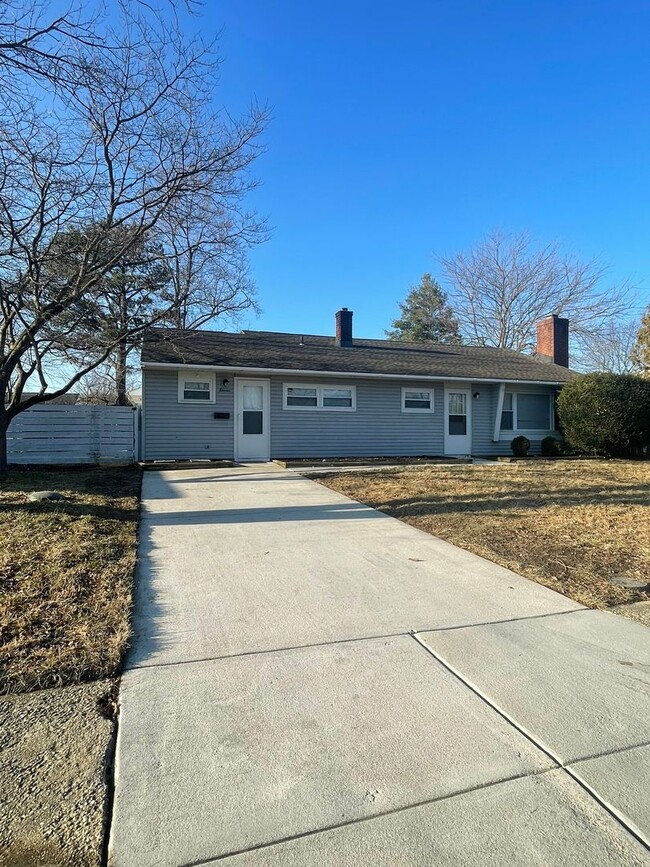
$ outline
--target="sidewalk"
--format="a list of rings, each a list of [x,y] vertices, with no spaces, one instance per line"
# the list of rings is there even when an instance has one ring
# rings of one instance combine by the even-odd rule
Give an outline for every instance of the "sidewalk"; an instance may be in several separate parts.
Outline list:
[[[271,466],[150,473],[144,474],[144,509],[133,647],[122,682],[110,863],[116,867],[195,864],[270,865],[611,864],[648,864],[650,761],[650,631],[610,614],[584,609],[564,597],[288,471]]]

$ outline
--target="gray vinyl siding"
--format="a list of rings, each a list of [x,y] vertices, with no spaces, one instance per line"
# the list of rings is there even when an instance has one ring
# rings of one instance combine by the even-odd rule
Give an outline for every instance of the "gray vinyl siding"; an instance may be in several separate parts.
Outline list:
[[[427,455],[443,455],[443,384],[435,384],[434,413],[402,413],[401,408],[401,390],[403,386],[431,387],[431,383],[380,380],[336,379],[336,385],[356,385],[356,411],[337,411],[283,409],[283,383],[300,382],[296,377],[273,377],[271,381],[271,446],[273,458],[310,458],[327,457]],[[303,379],[305,384],[332,385],[333,380]]]
[[[496,413],[499,385],[474,383],[471,385],[472,395],[479,394],[478,398],[472,397],[472,455],[501,454],[500,443],[492,442],[494,431],[494,421]]]
[[[234,393],[230,376],[230,392],[219,391],[221,378],[217,377],[216,403],[202,405],[178,402],[178,371],[174,369],[168,370],[143,370],[144,460],[165,459],[232,459],[234,455]],[[230,412],[230,420],[216,420],[213,413],[217,412]]]
[[[304,378],[289,376],[271,376],[271,458],[301,458],[444,455],[444,382],[434,384],[434,413],[402,413],[401,408],[401,387],[431,387],[432,383],[415,380],[330,379]],[[234,458],[234,389],[232,375],[228,392],[220,390],[222,375],[217,375],[216,403],[203,405],[178,403],[178,371],[146,369],[143,373],[143,458],[147,460],[197,458]],[[517,433],[504,433],[500,442],[492,442],[498,397],[498,385],[479,382],[471,384],[472,400],[472,455],[510,455],[510,441]],[[305,384],[326,385],[356,385],[356,411],[283,410],[283,383],[301,382]],[[506,386],[507,391],[554,393],[554,388],[522,384]],[[531,435],[531,453],[539,454],[541,435]],[[215,411],[231,413],[228,420],[219,420],[214,418]],[[459,383],[459,387],[468,388],[467,383]]]
[[[486,386],[476,382],[472,387],[473,392],[479,392],[480,396],[477,400],[473,400],[473,425],[472,454],[477,456],[486,455],[512,455],[510,444],[513,438],[521,434],[527,436],[531,443],[530,454],[538,456],[541,452],[541,441],[548,433],[539,434],[525,431],[502,431],[498,442],[493,442],[494,424],[497,409],[499,386],[495,385]],[[507,384],[504,391],[534,394],[555,394],[557,390],[553,387],[523,384]]]

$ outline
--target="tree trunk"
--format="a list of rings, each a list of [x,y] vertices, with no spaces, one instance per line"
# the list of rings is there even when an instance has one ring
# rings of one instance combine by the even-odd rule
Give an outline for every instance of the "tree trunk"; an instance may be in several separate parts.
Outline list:
[[[117,406],[129,406],[130,403],[127,392],[127,372],[128,352],[125,340],[120,342],[116,350],[115,363],[115,374],[117,397]]]
[[[118,406],[126,406],[130,405],[127,393],[127,375],[128,353],[127,338],[122,338],[117,347],[115,357],[115,375]],[[128,324],[128,304],[126,292],[126,287],[122,284],[122,290],[119,297],[119,326],[122,330],[126,328]],[[122,267],[123,280],[126,268]]]
[[[8,474],[8,459],[7,436],[9,421],[8,416],[4,407],[4,393],[0,397],[0,480],[7,478]]]

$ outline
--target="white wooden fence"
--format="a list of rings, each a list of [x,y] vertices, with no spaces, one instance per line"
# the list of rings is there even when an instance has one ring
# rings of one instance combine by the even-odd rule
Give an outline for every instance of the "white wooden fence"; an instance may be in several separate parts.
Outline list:
[[[93,464],[133,462],[137,458],[137,410],[130,407],[75,405],[49,405],[43,404],[22,412],[12,420],[8,432],[8,460],[10,464]]]

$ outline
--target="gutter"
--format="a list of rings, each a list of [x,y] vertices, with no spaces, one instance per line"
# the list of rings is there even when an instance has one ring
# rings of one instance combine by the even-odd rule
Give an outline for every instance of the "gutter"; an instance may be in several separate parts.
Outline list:
[[[413,374],[388,374],[380,373],[309,370],[278,368],[239,367],[223,365],[173,363],[141,362],[141,369],[178,369],[207,370],[236,375],[262,374],[266,375],[324,377],[374,379],[386,380],[423,381],[441,382],[452,381],[457,382],[497,384],[503,383],[512,384],[525,383],[531,385],[556,386],[562,386],[567,383],[562,381],[490,378],[478,376],[468,377],[448,376],[437,376]]]

